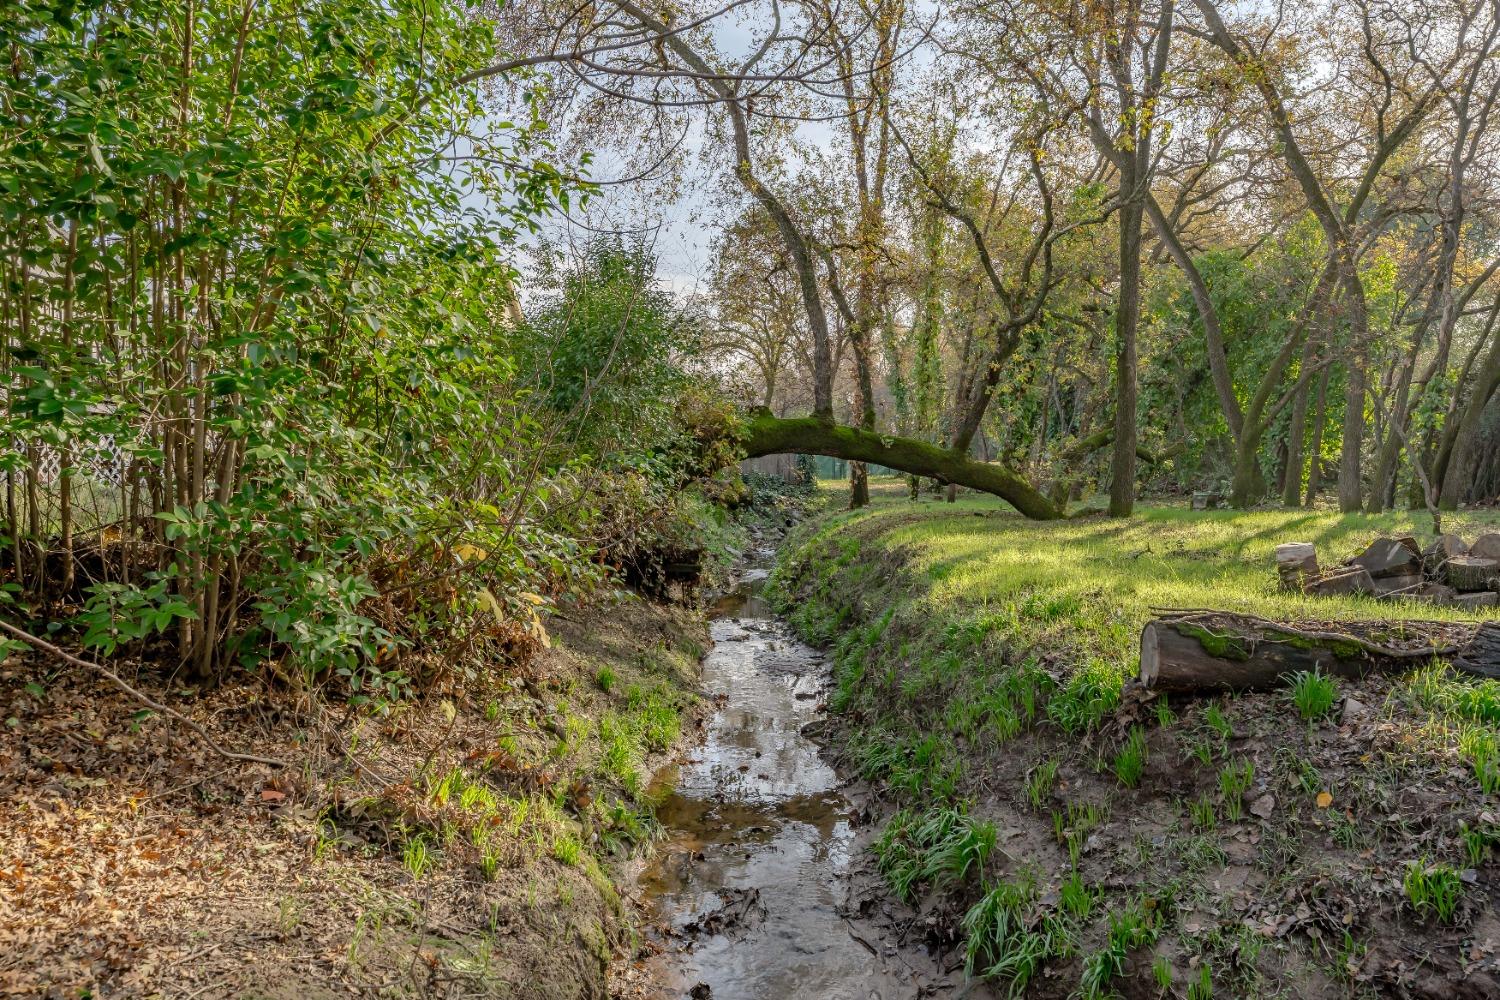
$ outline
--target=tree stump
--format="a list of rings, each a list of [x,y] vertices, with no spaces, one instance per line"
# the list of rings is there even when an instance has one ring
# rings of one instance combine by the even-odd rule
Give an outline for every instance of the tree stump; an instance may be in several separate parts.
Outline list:
[[[1500,561],[1468,555],[1453,558],[1448,561],[1446,568],[1447,582],[1460,592],[1474,592],[1492,589],[1492,582],[1500,572]]]
[[[1500,534],[1488,533],[1478,537],[1473,546],[1469,548],[1467,554],[1477,558],[1490,559],[1500,561]]]
[[[1292,542],[1278,545],[1275,550],[1275,559],[1282,589],[1292,591],[1305,591],[1308,581],[1319,576],[1319,566],[1314,544],[1309,542]]]
[[[1469,553],[1469,548],[1459,536],[1448,534],[1438,536],[1423,552],[1423,570],[1429,576],[1438,580],[1445,579],[1447,563],[1452,559]]]

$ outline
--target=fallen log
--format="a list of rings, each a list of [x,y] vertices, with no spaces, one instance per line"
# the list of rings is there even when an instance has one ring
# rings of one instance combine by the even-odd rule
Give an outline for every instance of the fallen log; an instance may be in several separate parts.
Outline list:
[[[1207,693],[1272,688],[1299,671],[1318,671],[1331,676],[1356,678],[1379,672],[1404,672],[1440,656],[1449,660],[1456,670],[1482,677],[1500,677],[1500,623],[1424,622],[1355,622],[1287,624],[1230,612],[1196,610],[1166,612],[1142,628],[1139,679],[1146,688],[1167,692]]]

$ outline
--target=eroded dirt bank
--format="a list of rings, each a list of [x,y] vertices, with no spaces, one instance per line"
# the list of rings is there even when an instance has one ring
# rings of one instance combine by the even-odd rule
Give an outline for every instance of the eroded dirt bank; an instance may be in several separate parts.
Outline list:
[[[284,696],[248,684],[187,698],[148,674],[138,681],[150,694],[190,712],[225,746],[293,759],[296,766],[280,771],[218,759],[171,721],[139,715],[139,705],[85,678],[60,672],[45,689],[26,683],[36,668],[13,663],[1,669],[0,814],[0,995],[24,997],[194,998],[473,997],[553,998],[604,997],[607,964],[632,947],[632,918],[613,883],[620,859],[648,834],[641,794],[647,777],[699,716],[696,672],[708,639],[699,613],[628,598],[549,620],[553,643],[520,675],[477,678],[375,719],[330,708],[313,715],[291,712]]]

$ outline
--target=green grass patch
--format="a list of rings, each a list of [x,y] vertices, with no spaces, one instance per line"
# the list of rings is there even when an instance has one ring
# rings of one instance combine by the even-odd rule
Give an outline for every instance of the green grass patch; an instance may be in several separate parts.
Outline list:
[[[1312,721],[1326,716],[1332,709],[1338,695],[1337,681],[1317,671],[1299,671],[1291,678],[1290,697],[1300,716],[1305,720]]]
[[[1159,699],[1120,736],[1103,736],[1121,704],[1123,682],[1137,674],[1140,630],[1162,608],[1210,607],[1277,620],[1476,620],[1462,610],[1358,597],[1317,597],[1279,590],[1272,553],[1282,541],[1312,541],[1326,566],[1357,554],[1376,536],[1429,535],[1428,518],[1405,513],[1343,515],[1329,511],[1198,511],[1144,507],[1131,519],[1088,518],[1044,523],[1026,521],[989,497],[950,504],[878,494],[870,508],[824,515],[794,530],[766,592],[808,641],[833,647],[832,710],[849,719],[847,757],[863,778],[883,787],[900,805],[875,847],[881,870],[896,894],[911,901],[927,886],[963,882],[972,903],[962,922],[968,970],[1017,996],[1048,962],[1077,954],[1085,930],[1091,951],[1080,957],[1077,996],[1103,997],[1118,989],[1131,953],[1155,943],[1157,915],[1143,902],[1113,901],[1107,928],[1098,927],[1106,898],[1085,886],[1079,868],[1086,843],[1107,820],[1108,802],[1091,802],[1058,776],[1090,761],[1129,794],[1143,782],[1149,761],[1147,726],[1162,729],[1154,746],[1202,775],[1206,784],[1179,800],[1178,827],[1163,851],[1189,877],[1202,877],[1228,864],[1217,827],[1244,819],[1244,798],[1255,786],[1254,750],[1236,746],[1243,736],[1262,737],[1260,717],[1228,700],[1188,699],[1171,707]],[[1420,671],[1401,688],[1401,697],[1431,713],[1430,734],[1451,763],[1462,759],[1485,791],[1500,795],[1500,683],[1459,681],[1443,668]],[[1073,867],[1056,873],[1061,888],[1042,899],[1035,871],[995,882],[985,869],[994,831],[975,827],[961,802],[975,792],[1008,794],[1052,823],[1057,843]],[[1287,747],[1258,761],[1271,781],[1316,800],[1331,779]],[[1422,864],[1407,888],[1411,907],[1442,922],[1459,908],[1444,868]],[[1316,672],[1294,679],[1286,698],[1302,719],[1326,719],[1340,699],[1338,683]],[[1160,960],[1153,973],[1160,988],[1205,1000],[1214,994],[1207,960],[1172,985],[1172,965]],[[1477,512],[1452,515],[1448,529],[1469,536],[1500,527],[1500,514]],[[1038,762],[1004,790],[995,784],[998,762],[1019,752]],[[1458,836],[1467,857],[1486,859],[1497,849],[1489,831],[1464,828]],[[1216,958],[1223,991],[1237,984],[1235,954],[1249,954],[1243,942]],[[1037,730],[1047,750],[1015,745]]]
[[[887,823],[875,845],[875,855],[880,869],[896,896],[912,902],[919,887],[926,884],[952,884],[981,873],[995,845],[997,833],[993,823],[974,819],[963,806],[949,806],[918,813],[905,809],[896,812]]]
[[[1449,864],[1428,864],[1425,857],[1410,864],[1403,880],[1403,887],[1410,907],[1421,916],[1434,917],[1443,923],[1453,923],[1462,897],[1462,883],[1459,872]]]
[[[1138,785],[1143,774],[1147,758],[1147,749],[1144,731],[1138,726],[1133,726],[1125,742],[1115,756],[1112,765],[1113,772],[1121,783],[1128,788],[1134,788]]]
[[[1088,519],[1041,523],[1024,520],[991,498],[916,502],[878,491],[872,507],[822,516],[794,531],[767,591],[809,641],[834,644],[833,710],[877,720],[883,734],[868,747],[867,772],[922,794],[924,769],[916,759],[947,756],[920,745],[933,732],[978,747],[997,747],[1042,724],[1076,737],[1095,729],[1117,709],[1124,680],[1136,673],[1140,629],[1159,607],[1213,607],[1275,619],[1473,619],[1459,609],[1377,602],[1367,597],[1315,597],[1279,590],[1273,560],[1275,545],[1290,540],[1314,541],[1325,565],[1353,555],[1377,535],[1426,534],[1426,520],[1407,513],[1343,515],[1324,511],[1193,512],[1178,508],[1143,508],[1130,520]],[[1186,752],[1207,768],[1225,756],[1234,728],[1219,705],[1209,705]],[[1473,720],[1500,721],[1500,684],[1424,692]],[[1297,710],[1316,718],[1330,711],[1339,694],[1328,679],[1314,674],[1298,683]],[[984,755],[960,754],[933,770],[935,797],[951,798],[966,766]],[[1500,523],[1495,513],[1457,514],[1450,529],[1471,535]],[[1119,779],[1129,786],[1136,765],[1127,752]],[[1500,757],[1475,769],[1500,781]],[[1158,723],[1168,726],[1175,717],[1164,708]]]

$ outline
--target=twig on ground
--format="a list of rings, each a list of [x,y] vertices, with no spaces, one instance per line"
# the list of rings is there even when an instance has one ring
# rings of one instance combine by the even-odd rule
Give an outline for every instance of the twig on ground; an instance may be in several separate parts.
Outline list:
[[[278,768],[287,767],[287,762],[278,759],[251,754],[243,754],[224,749],[199,725],[183,714],[165,705],[155,701],[129,684],[102,664],[80,658],[51,643],[6,622],[0,620],[0,629],[20,640],[70,664],[88,669],[104,676],[124,692],[153,710],[177,720],[196,733],[209,748],[219,755],[228,759],[253,763],[259,763]]]

